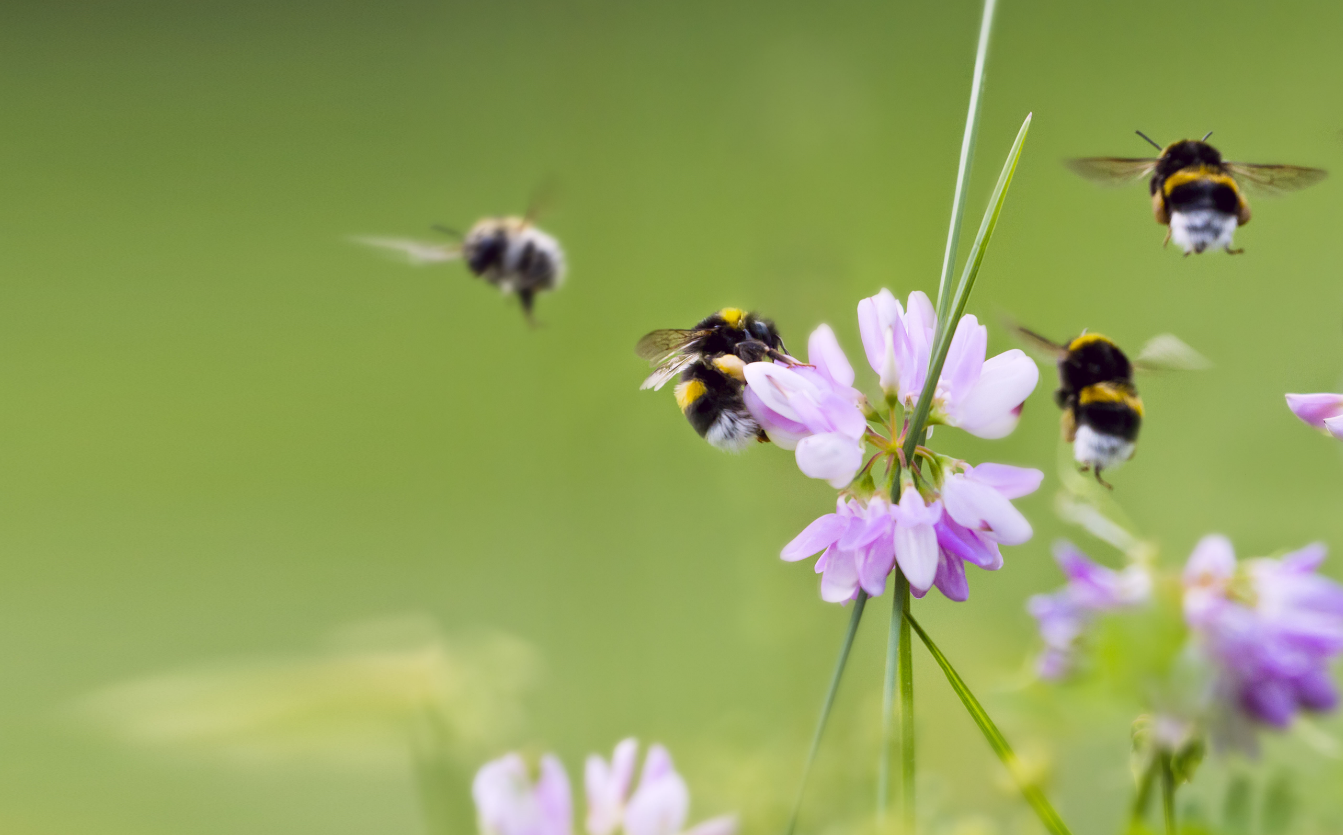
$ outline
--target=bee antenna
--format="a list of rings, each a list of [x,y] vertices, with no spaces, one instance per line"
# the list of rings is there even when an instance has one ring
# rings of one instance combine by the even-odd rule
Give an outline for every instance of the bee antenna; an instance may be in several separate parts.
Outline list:
[[[1162,146],[1160,145],[1140,130],[1135,130],[1135,133],[1146,141],[1158,150],[1162,150]]]
[[[441,224],[436,224],[431,227],[432,229],[459,240],[463,238],[462,234],[457,230]]]
[[[1205,134],[1201,141],[1207,142],[1205,141],[1212,135],[1213,131],[1210,131],[1206,134]]]

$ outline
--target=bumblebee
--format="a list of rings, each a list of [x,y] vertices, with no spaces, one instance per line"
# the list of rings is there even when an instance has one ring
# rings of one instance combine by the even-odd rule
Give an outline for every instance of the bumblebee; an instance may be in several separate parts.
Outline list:
[[[557,240],[534,225],[530,215],[523,217],[514,216],[483,219],[477,222],[457,244],[435,244],[396,238],[357,238],[360,242],[401,252],[414,264],[425,264],[462,259],[471,273],[506,293],[517,295],[528,322],[534,325],[533,308],[536,294],[557,289],[562,285],[566,270],[565,256]],[[458,234],[449,229],[438,227],[441,231],[454,235]]]
[[[1267,165],[1223,161],[1220,151],[1206,143],[1211,131],[1200,140],[1182,140],[1163,147],[1138,130],[1138,135],[1160,151],[1158,158],[1113,158],[1105,157],[1074,159],[1069,164],[1074,171],[1091,180],[1110,184],[1123,183],[1150,176],[1149,185],[1152,209],[1157,223],[1168,226],[1167,244],[1173,239],[1186,255],[1211,249],[1223,249],[1230,254],[1238,254],[1244,250],[1232,249],[1235,230],[1250,221],[1251,212],[1241,185],[1267,193],[1280,193],[1306,187],[1322,180],[1328,173],[1321,169],[1286,165]]]
[[[1109,484],[1102,479],[1102,470],[1116,469],[1133,456],[1144,416],[1144,406],[1133,380],[1135,370],[1199,370],[1209,367],[1208,361],[1176,337],[1166,334],[1155,337],[1146,344],[1134,363],[1111,339],[1099,334],[1085,332],[1062,346],[1024,328],[1017,329],[1029,342],[1056,357],[1060,384],[1054,395],[1056,404],[1063,410],[1061,425],[1063,439],[1073,445],[1074,459],[1083,472],[1092,471],[1097,481],[1108,488]]]
[[[659,389],[674,377],[680,376],[675,391],[677,404],[693,428],[714,447],[731,452],[741,452],[753,441],[766,442],[767,436],[747,408],[744,400],[745,366],[750,363],[771,359],[794,362],[786,353],[782,340],[772,322],[737,308],[725,308],[705,318],[689,330],[673,329],[656,330],[643,337],[636,346],[636,353],[655,367],[640,389]]]

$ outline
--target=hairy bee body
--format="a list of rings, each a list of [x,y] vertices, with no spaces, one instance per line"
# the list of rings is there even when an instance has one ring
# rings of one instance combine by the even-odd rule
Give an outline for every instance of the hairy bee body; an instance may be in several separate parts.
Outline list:
[[[1159,223],[1168,224],[1172,240],[1186,252],[1201,253],[1207,249],[1231,249],[1236,228],[1249,222],[1251,215],[1249,206],[1235,179],[1227,172],[1219,150],[1199,140],[1181,140],[1164,149],[1150,181],[1154,215]]]
[[[523,217],[485,218],[472,226],[462,242],[461,256],[472,273],[507,293],[517,294],[525,313],[530,316],[536,294],[561,287],[565,272],[565,261],[563,252],[555,238],[537,228]]]
[[[744,368],[749,363],[782,356],[783,343],[773,323],[737,308],[725,308],[702,320],[693,329],[653,331],[640,341],[637,352],[658,366],[642,387],[658,389],[673,377],[679,378],[675,393],[678,406],[695,431],[713,446],[726,451],[741,452],[752,442],[769,440],[746,406]]]
[[[1064,411],[1062,422],[1064,439],[1074,445],[1074,460],[1085,469],[1093,469],[1099,481],[1102,470],[1116,468],[1133,456],[1144,412],[1142,402],[1133,383],[1133,367],[1123,352],[1109,339],[1098,334],[1084,334],[1066,344],[1058,361],[1060,387],[1055,393],[1055,401]]]

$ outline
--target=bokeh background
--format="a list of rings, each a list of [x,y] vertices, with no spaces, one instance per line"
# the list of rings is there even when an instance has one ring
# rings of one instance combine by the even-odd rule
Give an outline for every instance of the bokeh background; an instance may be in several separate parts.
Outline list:
[[[148,677],[312,657],[351,624],[416,622],[419,630],[513,642],[536,661],[521,722],[447,769],[460,802],[472,767],[491,750],[559,751],[577,778],[582,755],[631,734],[668,743],[694,792],[694,818],[741,809],[746,832],[775,832],[786,809],[848,612],[820,601],[810,567],[780,563],[778,548],[833,500],[774,447],[725,456],[695,438],[667,393],[645,393],[633,343],[648,329],[684,326],[728,303],[770,314],[796,346],[818,322],[830,322],[859,362],[855,302],[880,288],[936,290],[978,21],[979,3],[615,2],[9,0],[0,7],[0,387],[0,831],[28,835],[424,832],[413,771],[405,758],[225,757],[207,746],[137,745],[87,715],[89,695]],[[1142,186],[1106,191],[1072,177],[1059,162],[1068,155],[1145,153],[1134,127],[1165,141],[1209,131],[1229,158],[1338,168],[1343,161],[1338,4],[1221,2],[1089,4],[1003,0],[994,37],[968,219],[972,229],[1017,126],[1033,110],[1034,127],[970,308],[992,324],[991,352],[1013,347],[997,317],[1007,314],[1061,339],[1088,326],[1131,346],[1172,331],[1217,363],[1212,371],[1144,380],[1148,419],[1138,457],[1113,477],[1116,498],[1172,565],[1207,531],[1227,532],[1246,555],[1343,536],[1341,450],[1291,417],[1281,393],[1335,389],[1343,372],[1343,294],[1337,276],[1338,182],[1256,205],[1239,258],[1163,250]],[[1059,440],[1048,367],[1015,435],[992,444],[944,430],[936,441],[949,452],[1045,469],[1044,489],[1020,503],[1038,532],[997,574],[973,573],[968,604],[929,597],[916,610],[1019,748],[1048,775],[1049,791],[1077,833],[1117,830],[1127,798],[1130,702],[1085,689],[1061,697],[1028,681],[1035,638],[1023,601],[1061,582],[1048,546],[1070,530],[1052,514]],[[457,265],[417,270],[346,242],[350,234],[432,235],[427,226],[522,210],[544,182],[561,186],[543,219],[571,255],[570,286],[539,303],[540,329]],[[939,832],[1027,832],[1036,827],[938,673],[920,650],[916,666],[924,814]],[[837,831],[864,819],[871,805],[888,597],[871,602],[802,823],[806,831]],[[1213,820],[1227,781],[1290,787],[1302,800],[1291,831],[1336,832],[1343,822],[1337,719],[1269,741],[1259,763],[1233,758],[1209,764],[1187,802]],[[449,802],[449,830],[472,832],[470,807]]]

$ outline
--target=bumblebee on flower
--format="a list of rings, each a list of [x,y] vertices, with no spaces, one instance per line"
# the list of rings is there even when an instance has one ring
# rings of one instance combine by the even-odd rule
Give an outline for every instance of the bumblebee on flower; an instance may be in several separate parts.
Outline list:
[[[808,339],[808,365],[787,366],[767,361],[750,363],[744,368],[746,408],[772,442],[795,453],[799,470],[842,491],[835,512],[818,518],[782,550],[784,560],[794,561],[822,552],[815,569],[822,574],[821,597],[830,602],[848,602],[862,591],[874,596],[884,592],[887,577],[898,564],[919,598],[935,585],[949,599],[963,601],[969,596],[964,563],[995,571],[1004,564],[998,546],[1023,544],[1032,536],[1031,526],[1010,501],[1033,492],[1043,479],[1040,471],[990,463],[976,466],[917,444],[912,462],[904,454],[909,414],[926,381],[937,321],[930,301],[922,292],[911,293],[904,308],[887,289],[858,303],[859,323],[868,363],[879,376],[887,409],[875,409],[853,385],[856,375],[829,325],[820,325]],[[981,438],[1002,438],[1016,427],[1024,401],[1038,382],[1038,368],[1022,351],[1012,350],[986,360],[987,330],[970,314],[958,322],[936,390],[929,423],[958,427]]]

